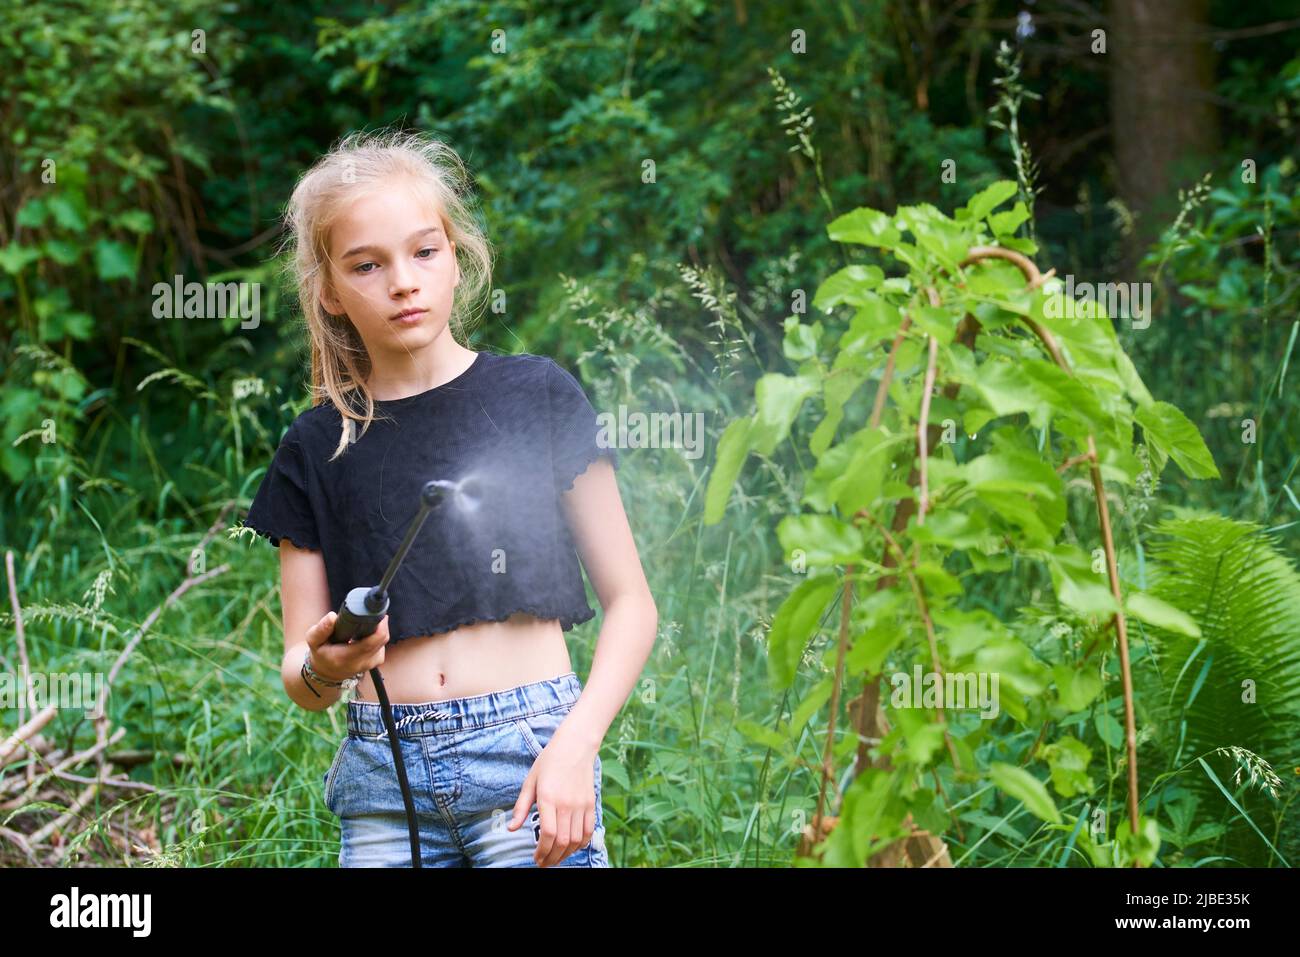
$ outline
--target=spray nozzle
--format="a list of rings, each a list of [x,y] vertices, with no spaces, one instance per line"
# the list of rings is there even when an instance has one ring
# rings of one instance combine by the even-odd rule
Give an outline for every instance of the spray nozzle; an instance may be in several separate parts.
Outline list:
[[[428,514],[450,497],[453,503],[463,512],[475,512],[481,503],[481,483],[471,476],[458,481],[441,479],[428,481],[421,490],[421,504],[405,535],[404,539],[390,563],[380,583],[369,592],[366,599],[367,607],[377,612],[386,601],[387,589]]]
[[[471,476],[456,482],[445,480],[432,480],[425,485],[422,491],[422,501],[429,508],[435,507],[449,497],[456,506],[467,512],[473,512],[479,507],[481,496],[480,482]]]

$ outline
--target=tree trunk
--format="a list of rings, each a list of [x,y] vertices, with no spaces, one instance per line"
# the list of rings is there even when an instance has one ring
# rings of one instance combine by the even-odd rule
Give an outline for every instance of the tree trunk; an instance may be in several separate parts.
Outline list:
[[[1110,29],[1106,37],[1106,55],[1111,57],[1111,113],[1119,192],[1128,207],[1138,215],[1135,239],[1140,245],[1156,237],[1175,215],[1178,188],[1187,188],[1204,174],[1218,139],[1217,112],[1210,96],[1213,90],[1214,60],[1208,37],[1208,0],[1111,0]]]

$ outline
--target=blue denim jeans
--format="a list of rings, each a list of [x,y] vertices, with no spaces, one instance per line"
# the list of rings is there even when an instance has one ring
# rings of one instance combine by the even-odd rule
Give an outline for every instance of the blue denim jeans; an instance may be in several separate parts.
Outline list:
[[[417,816],[423,867],[532,867],[541,829],[536,803],[518,830],[506,829],[525,779],[535,761],[578,698],[582,688],[575,672],[489,694],[422,703],[396,703],[391,708]],[[323,780],[325,806],[341,820],[340,867],[410,867],[411,853],[404,804],[379,703],[352,701],[347,704],[347,734]],[[565,867],[608,867],[601,802],[601,763],[598,755],[594,763],[595,830],[589,843],[554,866]]]

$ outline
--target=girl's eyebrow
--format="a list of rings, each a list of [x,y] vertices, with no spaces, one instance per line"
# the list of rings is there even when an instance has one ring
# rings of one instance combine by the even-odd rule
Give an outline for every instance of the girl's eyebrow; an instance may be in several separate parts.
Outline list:
[[[344,253],[341,258],[345,259],[359,253],[366,252],[381,252],[379,248],[372,245],[361,245],[353,248]],[[409,242],[419,237],[429,233],[441,233],[442,229],[438,226],[432,226],[412,233],[405,242]]]

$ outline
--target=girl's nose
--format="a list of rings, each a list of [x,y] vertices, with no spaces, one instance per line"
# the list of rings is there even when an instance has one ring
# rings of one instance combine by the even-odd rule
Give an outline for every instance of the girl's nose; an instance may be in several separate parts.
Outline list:
[[[395,265],[390,271],[390,294],[395,297],[401,294],[418,292],[414,272],[407,265]]]

